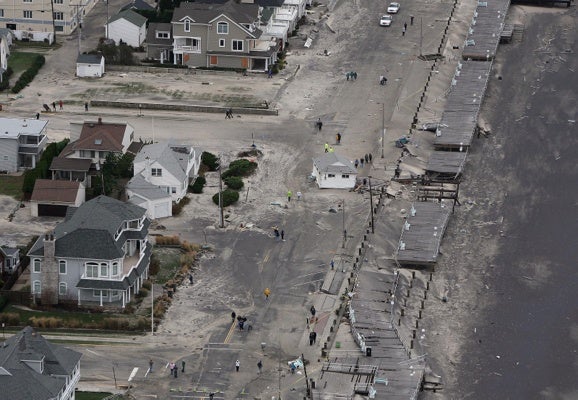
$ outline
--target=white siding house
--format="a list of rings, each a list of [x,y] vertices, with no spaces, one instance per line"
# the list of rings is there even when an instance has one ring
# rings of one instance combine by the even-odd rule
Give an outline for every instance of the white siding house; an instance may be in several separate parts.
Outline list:
[[[351,161],[342,156],[332,153],[325,153],[325,154],[313,160],[313,167],[312,176],[314,177],[319,188],[350,189],[355,186],[357,174],[357,170]]]
[[[105,60],[102,55],[80,54],[77,59],[76,66],[76,77],[102,77],[105,72]]]
[[[114,16],[110,18],[105,27],[108,33],[107,37],[113,40],[118,45],[121,41],[133,47],[140,47],[146,38],[146,23],[147,19],[141,15],[129,9],[120,12]]]

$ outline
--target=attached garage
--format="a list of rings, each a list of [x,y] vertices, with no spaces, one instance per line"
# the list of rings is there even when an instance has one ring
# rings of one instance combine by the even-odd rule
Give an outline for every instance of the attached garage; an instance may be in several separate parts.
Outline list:
[[[37,204],[37,216],[45,216],[64,217],[69,206],[65,205],[43,204]]]
[[[154,212],[153,210],[154,215],[153,219],[160,218],[170,217],[172,214],[172,202],[170,202],[164,201],[164,202],[156,204],[154,204]]]

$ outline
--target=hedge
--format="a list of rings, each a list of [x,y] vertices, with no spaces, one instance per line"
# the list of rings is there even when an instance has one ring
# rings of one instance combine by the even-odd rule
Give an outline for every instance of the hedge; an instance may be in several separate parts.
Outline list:
[[[232,176],[225,179],[224,180],[226,186],[230,189],[236,190],[240,190],[244,185],[242,178],[236,176]]]
[[[218,157],[211,153],[207,152],[203,152],[201,156],[201,163],[207,167],[209,171],[216,171],[219,166],[219,161]]]
[[[229,168],[222,174],[222,178],[225,179],[232,176],[242,177],[251,175],[255,171],[257,167],[257,163],[250,161],[246,159],[239,159],[230,163]]]
[[[41,55],[37,55],[32,64],[19,78],[15,84],[11,89],[12,93],[18,93],[28,85],[32,81],[39,71],[45,62],[45,57]]]
[[[192,185],[189,185],[189,192],[198,194],[203,192],[203,188],[206,183],[206,179],[202,176],[198,176]]]

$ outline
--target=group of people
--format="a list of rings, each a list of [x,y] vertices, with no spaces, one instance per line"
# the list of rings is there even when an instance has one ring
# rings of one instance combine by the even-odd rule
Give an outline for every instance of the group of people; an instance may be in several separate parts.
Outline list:
[[[367,153],[369,154],[366,154],[362,157],[360,159],[356,159],[354,162],[355,169],[356,167],[357,169],[360,165],[362,169],[363,168],[365,163],[366,164],[372,163],[372,161],[373,157],[371,153]]]
[[[334,148],[331,146],[326,142],[324,146],[324,149],[325,153],[332,153],[334,152]]]
[[[174,362],[170,362],[169,364],[170,372],[170,376],[172,376],[175,378],[179,377],[178,376],[178,367]],[[182,360],[181,363],[182,368],[181,371],[183,374],[185,371],[185,364],[186,364],[184,360]],[[149,363],[150,365],[150,371],[152,371],[152,361],[151,359]]]
[[[285,234],[284,230],[281,230],[281,231],[276,227],[274,227],[273,230],[275,238],[275,240],[280,241],[278,240],[284,241]]]
[[[357,79],[358,76],[357,72],[353,71],[346,73],[346,77],[347,81],[352,80],[352,81]]]
[[[232,108],[228,108],[226,111],[226,119],[233,119],[234,115],[233,117],[233,112]]]

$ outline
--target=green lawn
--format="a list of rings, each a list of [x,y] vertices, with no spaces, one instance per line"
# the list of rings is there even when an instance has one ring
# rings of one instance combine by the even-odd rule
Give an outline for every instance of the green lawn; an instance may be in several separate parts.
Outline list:
[[[24,176],[22,175],[18,176],[14,176],[0,175],[0,194],[10,196],[18,200],[22,198],[22,187]]]
[[[22,72],[29,68],[38,54],[37,53],[21,52],[13,52],[8,59],[8,66],[11,67],[15,74]]]

